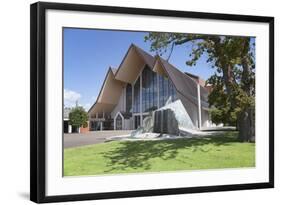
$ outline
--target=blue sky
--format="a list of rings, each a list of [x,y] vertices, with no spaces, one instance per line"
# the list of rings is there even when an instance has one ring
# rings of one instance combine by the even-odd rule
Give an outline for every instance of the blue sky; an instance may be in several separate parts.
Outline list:
[[[79,29],[65,28],[64,31],[64,102],[65,106],[74,106],[76,101],[87,110],[95,101],[98,95],[109,66],[117,68],[125,55],[132,42],[139,47],[153,55],[155,55],[155,53],[150,52],[150,42],[144,42],[144,36],[148,33],[144,32],[118,31],[87,29]],[[185,63],[191,50],[191,47],[187,45],[183,45],[175,47],[169,62],[182,71],[189,72],[199,76],[204,79],[206,79],[216,71],[210,66],[212,65],[206,63],[206,56],[201,57],[198,61],[196,66],[191,67],[186,65]]]

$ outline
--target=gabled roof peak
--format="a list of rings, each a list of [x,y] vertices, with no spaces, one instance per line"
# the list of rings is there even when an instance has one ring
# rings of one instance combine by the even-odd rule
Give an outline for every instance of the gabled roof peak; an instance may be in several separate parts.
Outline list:
[[[116,71],[117,73],[117,68],[115,68],[111,66],[109,68],[112,72],[115,76]]]
[[[153,68],[155,60],[155,58],[150,54],[139,47],[132,43],[131,45],[135,48],[145,62],[150,68]]]

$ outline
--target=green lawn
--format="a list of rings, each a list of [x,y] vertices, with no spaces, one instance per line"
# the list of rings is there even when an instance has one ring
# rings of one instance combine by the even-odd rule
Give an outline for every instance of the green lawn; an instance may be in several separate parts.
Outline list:
[[[238,141],[236,131],[219,136],[215,136],[197,139],[181,139],[157,141],[117,141],[75,148],[68,148],[64,150],[64,176],[91,175],[119,173],[153,172],[166,171],[206,169],[228,168],[247,167],[251,167],[255,166],[255,143],[242,143]]]

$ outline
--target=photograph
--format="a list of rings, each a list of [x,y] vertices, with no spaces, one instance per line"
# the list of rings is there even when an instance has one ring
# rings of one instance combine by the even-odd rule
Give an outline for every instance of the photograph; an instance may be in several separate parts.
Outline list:
[[[63,129],[63,177],[107,175],[119,175],[144,173],[187,172],[205,170],[217,170],[255,168],[256,164],[255,130],[255,113],[256,40],[255,36],[222,35],[191,33],[183,33],[156,31],[139,31],[70,27],[62,27],[62,45]]]
[[[199,193],[274,188],[274,16],[255,16],[243,14],[211,13],[199,11],[170,10],[155,8],[141,8],[116,6],[38,2],[31,5],[30,40],[30,96],[30,199],[35,202],[58,202]]]

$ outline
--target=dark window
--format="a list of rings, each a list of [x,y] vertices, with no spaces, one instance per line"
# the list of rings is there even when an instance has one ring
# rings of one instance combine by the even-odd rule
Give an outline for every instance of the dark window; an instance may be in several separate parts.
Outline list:
[[[164,106],[164,96],[165,98],[164,93],[164,77],[161,75],[159,75],[159,95],[160,107]]]
[[[171,98],[172,101],[175,101],[177,99],[176,94],[175,88],[171,80],[166,77],[159,75],[159,95],[160,107],[164,106],[169,98]]]
[[[147,67],[145,67],[142,73],[142,87],[143,85],[142,94],[142,104],[143,112],[148,112],[156,109],[157,107],[157,74]]]
[[[132,111],[132,88],[131,84],[127,84],[126,89],[126,112],[127,112],[131,113]]]
[[[148,112],[157,109],[158,100],[158,96],[159,98],[159,105],[160,107],[164,106],[169,98],[173,101],[177,100],[176,99],[176,92],[173,84],[171,80],[166,77],[159,75],[154,72],[148,67],[147,66],[143,69],[142,74],[142,102],[140,102],[140,77],[139,77],[134,85],[134,99],[133,112],[135,113],[139,113],[140,111],[140,106],[142,106],[142,112]],[[158,93],[157,77],[159,78],[159,97],[158,95],[157,91]],[[127,105],[127,113],[128,111],[129,107]],[[129,90],[128,86],[127,87]]]
[[[134,119],[135,129],[137,129],[140,125],[140,116],[135,116]]]
[[[163,83],[164,81],[163,85],[164,89],[164,105],[165,105],[167,101],[169,96],[168,89],[168,78],[164,77]]]
[[[116,130],[122,130],[122,119],[120,115],[118,115],[116,119]]]
[[[155,73],[153,73],[153,96],[154,94],[153,102],[153,106],[156,110],[157,109],[158,95],[157,91],[158,93],[157,78],[157,74]]]
[[[134,113],[139,113],[140,111],[140,79],[139,77],[134,85],[134,105],[133,109]]]
[[[169,87],[170,85],[169,90],[170,89],[169,95],[171,96],[172,100],[173,101],[177,100],[177,97],[175,88],[171,80],[169,80],[169,84],[170,82]]]

